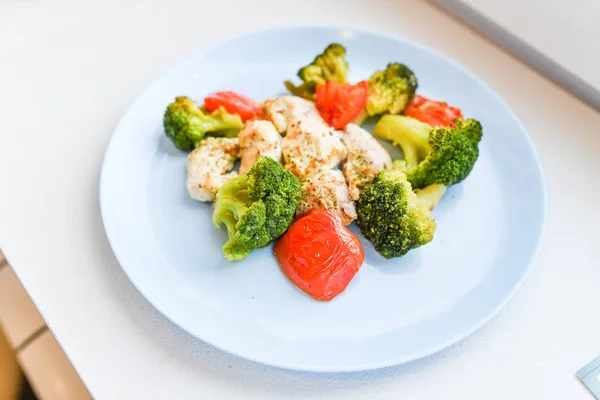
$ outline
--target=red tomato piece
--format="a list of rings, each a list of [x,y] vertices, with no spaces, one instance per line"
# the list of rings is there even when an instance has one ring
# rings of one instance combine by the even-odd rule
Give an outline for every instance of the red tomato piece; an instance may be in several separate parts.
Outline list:
[[[317,85],[315,98],[316,106],[322,117],[329,125],[335,129],[341,129],[358,117],[365,106],[369,95],[369,82],[365,80],[353,85],[349,83],[339,83],[335,81],[329,81],[325,84]]]
[[[228,113],[239,115],[244,122],[259,114],[259,110],[256,104],[252,99],[237,93],[230,91],[220,91],[207,96],[204,100],[204,107],[210,112],[217,110],[222,105]]]
[[[344,291],[361,267],[364,261],[364,253],[362,245],[356,236],[346,228],[338,214],[332,210],[311,210],[292,224],[288,230],[277,242],[274,247],[275,254],[284,273],[297,287],[315,299],[325,301],[329,301]]]
[[[458,108],[452,107],[445,102],[432,100],[416,94],[404,111],[404,115],[411,117],[434,126],[450,126],[454,125],[453,120],[457,118],[463,118],[462,111]]]

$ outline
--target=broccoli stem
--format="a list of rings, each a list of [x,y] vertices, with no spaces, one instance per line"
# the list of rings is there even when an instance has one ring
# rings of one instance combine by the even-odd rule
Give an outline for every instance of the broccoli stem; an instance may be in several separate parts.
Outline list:
[[[287,80],[284,83],[289,92],[296,96],[304,98],[308,100],[314,101],[315,86],[314,82],[306,82],[296,87],[291,81]]]
[[[421,189],[417,189],[415,192],[417,199],[416,203],[423,206],[427,207],[431,211],[439,202],[447,190],[447,186],[440,184],[432,184]]]
[[[218,202],[220,210],[215,210],[214,214],[216,217],[213,222],[219,228],[221,224],[225,224],[227,228],[230,240],[234,237],[236,230],[236,225],[240,218],[248,209],[252,202],[249,197],[247,186],[248,179],[248,175],[241,175],[230,179],[230,183],[234,186],[230,186],[231,190],[220,195],[224,197]]]
[[[405,169],[410,170],[416,167],[421,161],[426,158],[431,149],[429,142],[429,134],[434,127],[412,118],[400,115],[384,115],[378,122],[373,130],[373,135],[386,140],[392,141],[394,145],[400,146],[404,154]]]

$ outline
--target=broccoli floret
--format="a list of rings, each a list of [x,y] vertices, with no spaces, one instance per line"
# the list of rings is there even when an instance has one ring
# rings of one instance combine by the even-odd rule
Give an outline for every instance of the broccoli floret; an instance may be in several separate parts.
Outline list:
[[[372,182],[365,187],[361,194],[357,203],[357,222],[363,236],[371,242],[376,250],[387,259],[403,256],[411,250],[422,246],[432,241],[437,224],[429,212],[445,192],[445,187],[440,186],[424,189],[418,193],[413,192],[411,184],[407,180],[406,174],[396,169],[389,169],[379,173]]]
[[[210,113],[202,108],[197,107],[192,99],[184,96],[175,97],[175,101],[168,105],[163,117],[163,126],[166,134],[174,143],[176,147],[182,150],[187,150],[195,148],[203,137],[208,134],[215,136],[235,137],[243,127],[243,123],[240,117],[235,114],[230,114],[222,107]]]
[[[353,123],[360,125],[369,117],[386,113],[389,114],[398,114],[402,113],[415,94],[418,87],[416,76],[412,70],[404,64],[398,63],[389,63],[385,70],[376,71],[369,79],[369,94],[366,105],[359,115],[354,119]]]
[[[253,250],[267,246],[269,242],[278,238],[287,230],[293,221],[301,195],[301,187],[297,178],[278,163],[269,157],[261,157],[248,173],[229,179],[217,192],[213,210],[213,222],[218,227],[225,223],[229,236],[229,240],[223,247],[223,253],[228,260],[241,260],[247,257]]]
[[[298,71],[297,75],[303,82],[300,86],[295,86],[291,81],[287,80],[284,83],[286,88],[293,94],[313,101],[317,84],[324,84],[329,81],[335,81],[341,83],[346,83],[349,66],[345,58],[346,54],[345,47],[337,43],[332,43],[320,55],[316,56],[312,63],[303,67]]]
[[[450,186],[463,181],[471,172],[479,156],[479,143],[482,137],[482,127],[479,121],[472,119],[455,119],[452,127],[434,127],[410,117],[395,115],[385,115],[378,122],[373,130],[373,135],[391,141],[400,146],[404,154],[404,159],[395,161],[393,167],[406,173],[413,188],[420,189],[432,184],[439,184]]]
[[[365,108],[370,116],[384,113],[399,114],[404,110],[414,95],[418,87],[418,83],[415,75],[411,69],[405,65],[400,63],[389,63],[385,70],[376,71],[370,78],[370,93]]]

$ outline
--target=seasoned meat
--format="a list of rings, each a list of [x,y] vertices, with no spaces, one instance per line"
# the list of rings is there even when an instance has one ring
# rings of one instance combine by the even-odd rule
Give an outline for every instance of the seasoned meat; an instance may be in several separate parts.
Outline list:
[[[217,192],[222,185],[230,178],[238,175],[238,172],[228,172],[233,168],[239,153],[239,138],[220,138],[210,137],[201,141],[200,145],[189,154],[187,164],[187,173],[186,184],[189,195],[193,198],[200,201],[213,201]]]
[[[369,132],[357,125],[348,123],[341,138],[348,151],[348,156],[343,168],[344,175],[349,188],[350,197],[354,200],[358,200],[361,188],[371,182],[376,175],[383,170],[391,167],[392,161],[390,155],[383,147]]]
[[[270,157],[276,161],[281,162],[282,147],[281,145],[282,139],[272,123],[264,120],[253,120],[246,123],[245,127],[239,134],[239,140],[241,161],[240,174],[245,174],[251,169],[260,156]]]

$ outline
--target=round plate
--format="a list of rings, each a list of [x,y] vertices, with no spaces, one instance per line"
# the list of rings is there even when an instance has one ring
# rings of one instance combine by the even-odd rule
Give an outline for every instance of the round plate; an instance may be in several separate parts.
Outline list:
[[[117,126],[106,153],[100,183],[101,212],[107,236],[119,263],[138,290],[164,315],[185,330],[216,347],[251,360],[284,368],[318,371],[347,371],[371,369],[407,362],[436,352],[471,334],[499,311],[528,275],[539,246],[545,223],[545,193],[542,174],[534,148],[517,117],[485,83],[450,59],[405,39],[354,29],[319,27],[295,27],[250,33],[192,55],[163,74],[136,99]],[[217,230],[211,221],[211,204],[191,200],[185,189],[186,153],[177,150],[165,136],[161,123],[165,108],[177,95],[186,95],[201,101],[204,95],[217,90],[234,90],[258,100],[285,93],[284,79],[298,80],[295,73],[333,41],[346,45],[351,81],[364,79],[393,60],[405,63],[416,72],[421,94],[446,101],[464,111],[465,116],[480,119],[484,129],[479,160],[468,179],[450,188],[434,212],[438,227],[433,241],[400,259],[384,260],[363,237],[366,261],[345,292],[330,302],[316,302],[294,287],[282,273],[270,247],[253,252],[244,262],[227,262],[220,250],[227,237],[226,229]],[[354,222],[351,228],[359,234]]]

